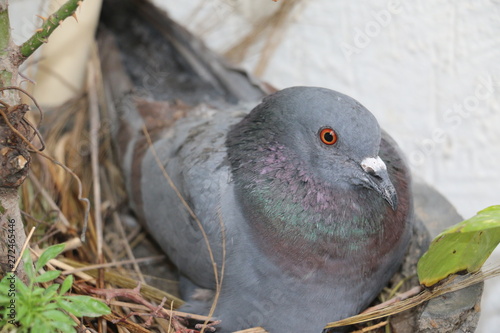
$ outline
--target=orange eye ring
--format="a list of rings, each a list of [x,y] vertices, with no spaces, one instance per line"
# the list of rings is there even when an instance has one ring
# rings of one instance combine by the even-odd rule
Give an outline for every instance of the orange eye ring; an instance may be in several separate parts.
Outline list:
[[[337,137],[336,132],[331,128],[324,128],[319,132],[320,139],[324,144],[328,145],[332,145],[336,143],[338,138]]]

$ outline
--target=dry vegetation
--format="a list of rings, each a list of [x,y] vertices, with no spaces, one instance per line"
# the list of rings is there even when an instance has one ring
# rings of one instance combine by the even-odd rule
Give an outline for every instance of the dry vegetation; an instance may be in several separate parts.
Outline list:
[[[37,249],[64,242],[67,246],[62,258],[50,262],[52,268],[62,270],[64,275],[72,274],[76,277],[72,292],[85,294],[100,295],[111,300],[113,315],[100,319],[100,324],[120,318],[125,318],[134,311],[138,313],[149,312],[164,300],[165,308],[175,308],[183,303],[179,298],[151,285],[161,285],[163,289],[176,293],[176,283],[165,278],[148,278],[142,269],[157,266],[169,267],[163,255],[147,240],[144,232],[132,218],[120,213],[125,212],[126,196],[120,171],[114,161],[110,138],[110,129],[107,121],[91,121],[92,117],[101,117],[98,113],[104,110],[105,101],[100,88],[99,75],[94,75],[98,85],[91,83],[84,93],[59,108],[46,111],[41,130],[45,143],[45,154],[52,157],[72,170],[81,182],[81,188],[73,175],[59,165],[38,154],[34,156],[30,175],[21,188],[22,207],[26,230],[36,229],[30,241],[31,248]],[[112,325],[120,332],[169,331],[169,320],[154,320],[146,330],[142,325],[152,316],[138,314]],[[89,72],[99,73],[99,65],[95,56],[90,64],[94,69]],[[83,197],[91,200],[90,210],[87,215],[87,203],[79,199],[79,190]],[[135,259],[134,248],[139,253],[149,253],[140,259]],[[96,323],[83,323],[97,330]],[[135,289],[141,282],[140,293]],[[85,229],[85,241],[81,241]],[[122,296],[112,300],[110,296]],[[158,269],[159,274],[165,269]]]

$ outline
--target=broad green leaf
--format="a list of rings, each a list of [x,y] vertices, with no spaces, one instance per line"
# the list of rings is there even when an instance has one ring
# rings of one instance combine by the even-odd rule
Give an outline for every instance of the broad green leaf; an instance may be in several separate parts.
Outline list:
[[[58,244],[49,247],[43,251],[38,260],[35,267],[36,267],[36,271],[45,266],[49,260],[53,259],[63,251],[65,246],[64,244]]]
[[[30,293],[30,289],[24,283],[21,279],[16,276],[15,285],[16,283],[16,288],[18,292],[18,297],[24,295],[28,295],[26,294]]]
[[[82,312],[80,312],[79,308],[75,307],[74,304],[68,301],[63,299],[59,299],[58,301],[57,299],[57,305],[62,309],[72,314],[77,317],[81,317],[83,316]]]
[[[74,321],[72,324],[57,322],[59,323],[52,323],[53,329],[54,332],[56,328],[57,330],[57,332],[70,333],[76,333],[76,329],[72,326],[76,326],[77,325]]]
[[[32,290],[31,294],[32,298],[34,296],[38,296],[42,295],[45,291],[45,289],[40,287],[36,287]]]
[[[46,289],[41,297],[40,301],[43,302],[47,303],[54,300],[59,297],[59,294],[57,292],[59,288],[59,284],[52,284]]]
[[[34,320],[34,314],[29,311],[28,310],[25,314],[24,318],[21,321],[20,317],[18,320],[21,322],[22,326],[30,326]]]
[[[0,295],[0,306],[2,306],[2,307],[6,305],[10,304],[12,298],[11,297],[7,297],[7,296]]]
[[[37,283],[46,282],[51,281],[57,278],[61,273],[61,271],[55,270],[51,271],[48,271],[36,277],[34,281]]]
[[[61,311],[57,310],[48,310],[50,311],[45,311],[43,312],[43,316],[48,319],[45,321],[51,321],[61,323],[65,323],[69,325],[73,325],[74,321],[66,314]]]
[[[101,301],[88,296],[78,295],[73,296],[65,296],[64,299],[68,300],[73,304],[73,308],[78,310],[82,316],[91,317],[98,317],[107,314],[111,313],[110,309],[105,303]]]
[[[53,303],[49,303],[44,306],[44,310],[48,310],[50,309],[52,310],[59,309],[59,305],[55,302],[51,302]]]
[[[28,310],[30,310],[28,306],[22,306],[22,304],[16,304],[18,305],[16,310],[17,310],[16,316],[16,320],[20,321],[24,320],[24,319],[28,312]]]
[[[479,212],[473,217],[445,230],[433,240],[428,250],[419,260],[417,269],[420,283],[428,287],[431,286],[452,274],[464,271],[470,272],[474,272],[478,271],[494,249],[500,242],[500,205],[495,205],[485,209]]]
[[[32,329],[30,332],[35,331],[35,328],[37,333],[50,333],[54,332],[54,330],[51,326],[49,322],[45,321],[43,321],[39,318],[33,322]]]
[[[13,279],[12,278],[13,274],[9,272],[0,280],[0,291],[3,290],[8,290]],[[14,275],[14,279],[17,279],[17,276]]]
[[[36,325],[35,327],[37,327],[38,333],[52,333],[53,328],[48,325],[50,324],[45,324],[47,325],[40,326]]]
[[[33,265],[29,249],[26,249],[23,254],[22,259],[24,263],[24,266],[26,274],[31,283],[35,276],[35,272],[33,268]]]
[[[54,283],[45,289],[44,296],[49,295],[53,295],[53,294],[55,291],[56,293],[60,286],[60,284]]]
[[[67,276],[61,286],[60,292],[59,293],[60,295],[64,295],[65,293],[69,291],[72,286],[74,280],[73,275],[68,275],[70,276]]]
[[[34,320],[33,318],[32,327],[36,327],[38,331],[41,331],[46,330],[46,329],[48,325],[45,324],[45,318],[41,316],[37,316]]]

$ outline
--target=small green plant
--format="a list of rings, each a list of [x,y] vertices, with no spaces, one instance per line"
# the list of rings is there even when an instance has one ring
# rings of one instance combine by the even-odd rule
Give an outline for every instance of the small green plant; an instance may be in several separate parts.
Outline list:
[[[63,244],[48,247],[40,256],[33,270],[33,265],[29,251],[25,251],[23,258],[25,270],[29,280],[29,285],[24,284],[14,273],[7,274],[0,282],[0,322],[1,332],[7,332],[14,331],[18,333],[33,332],[41,333],[64,332],[77,332],[75,328],[76,324],[67,313],[70,313],[77,317],[96,317],[111,313],[109,307],[104,303],[89,296],[77,295],[66,295],[73,283],[73,275],[67,276],[62,284],[54,283],[46,288],[39,287],[36,283],[44,283],[52,281],[60,276],[61,271],[55,270],[37,274],[40,269],[46,265],[48,261],[56,257],[64,248]]]
[[[479,271],[484,263],[500,242],[500,205],[495,205],[482,210],[473,217],[451,227],[445,230],[432,241],[428,250],[419,260],[417,269],[420,283],[429,287],[444,279],[452,274],[465,271],[471,273]]]

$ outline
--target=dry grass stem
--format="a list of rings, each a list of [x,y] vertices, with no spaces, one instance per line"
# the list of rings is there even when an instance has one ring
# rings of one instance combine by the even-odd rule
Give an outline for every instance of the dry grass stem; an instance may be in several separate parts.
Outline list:
[[[82,272],[104,268],[109,268],[113,267],[126,265],[130,264],[147,263],[151,263],[157,261],[163,260],[166,256],[154,256],[156,257],[151,257],[135,259],[127,260],[122,261],[99,264],[83,266],[80,268],[75,268],[68,270],[63,271],[62,274],[66,275],[78,273],[78,272]]]
[[[237,63],[242,62],[245,58],[252,46],[257,44],[260,40],[264,39],[259,59],[254,69],[254,74],[258,76],[262,76],[269,64],[272,55],[276,50],[283,38],[286,27],[293,12],[303,0],[289,0],[281,3],[277,11],[269,17],[265,17],[258,21],[252,30],[235,45],[225,52],[225,56]]]
[[[137,275],[142,283],[146,282],[142,273],[138,265],[134,255],[132,249],[129,244],[126,240],[126,234],[121,221],[116,212],[115,211],[112,216],[114,223],[115,226],[123,242],[122,242],[128,257],[132,263],[132,264]]]
[[[207,235],[204,229],[203,225],[175,185],[165,169],[153,145],[148,131],[145,125],[143,125],[143,132],[153,155],[159,168],[161,169],[163,175],[180,200],[183,205],[196,223],[203,236],[212,264],[216,285],[216,293],[208,317],[212,316],[215,310],[220,293],[222,282],[222,277],[219,273],[216,261]],[[225,258],[225,241],[223,221],[219,213],[219,220],[221,225],[221,229],[223,246],[223,258]],[[201,329],[201,333],[203,333],[209,321],[206,321],[203,328]],[[221,270],[223,273],[225,263],[223,259]]]
[[[99,150],[99,134],[100,122],[99,109],[97,97],[97,89],[98,85],[96,69],[99,65],[95,63],[99,60],[96,54],[89,61],[87,77],[87,87],[89,102],[90,126],[90,154],[91,160],[92,178],[94,205],[94,221],[96,230],[97,242],[97,252],[98,260],[102,262],[102,249],[103,229],[101,201],[101,191],[99,175],[99,158],[98,154]],[[84,241],[86,227],[84,227],[82,231],[82,241]]]
[[[37,189],[41,194],[48,204],[49,204],[50,208],[58,213],[59,221],[55,222],[55,227],[59,228],[61,232],[65,233],[68,231],[68,227],[70,227],[70,223],[49,194],[42,185],[36,176],[32,172],[28,176],[31,182]]]
[[[17,271],[17,268],[19,264],[22,259],[24,253],[29,244],[29,242],[31,239],[36,228],[34,227],[33,226],[30,232],[29,232],[19,254],[19,256],[15,263],[13,268],[12,268],[11,272],[13,272]]]
[[[480,271],[469,275],[463,280],[453,284],[454,276],[445,281],[441,284],[432,289],[426,289],[419,293],[415,296],[404,300],[393,302],[389,301],[389,305],[382,308],[376,308],[375,310],[368,312],[364,312],[358,315],[334,322],[328,324],[325,328],[329,328],[338,327],[356,324],[386,317],[408,310],[421,304],[429,300],[448,293],[463,289],[481,282],[485,280],[496,276],[500,276],[500,267],[496,267],[490,270]]]

